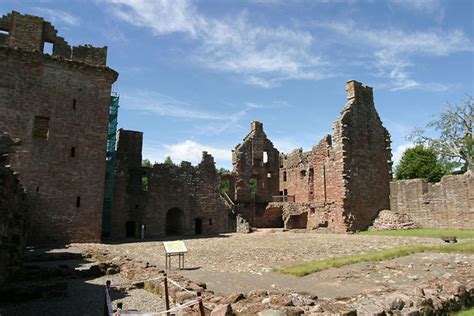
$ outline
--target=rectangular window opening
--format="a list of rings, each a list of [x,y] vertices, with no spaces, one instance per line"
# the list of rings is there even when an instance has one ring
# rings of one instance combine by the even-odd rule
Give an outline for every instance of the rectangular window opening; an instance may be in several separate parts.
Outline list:
[[[70,157],[71,155],[71,157],[75,157],[76,152],[76,148],[75,147],[71,147]]]
[[[212,226],[212,218],[209,218],[209,226]]]
[[[77,100],[75,99],[73,99],[73,103],[72,108],[75,112],[76,108]]]
[[[264,151],[263,154],[263,163],[267,163],[268,161],[268,155],[267,151]]]
[[[40,191],[40,187],[38,187],[40,186],[36,187],[36,192],[39,192]]]
[[[43,51],[44,55],[45,54],[53,55],[53,50],[54,44],[49,42],[44,42]]]
[[[283,173],[283,181],[286,182],[287,180],[287,173],[285,170]]]
[[[267,174],[267,178],[269,178],[269,180],[272,176],[272,173],[268,172]]]
[[[142,175],[142,191],[143,191],[147,192],[149,189],[149,179],[147,175]]]
[[[81,205],[81,198],[82,197],[78,196],[76,198],[76,206],[78,209]]]
[[[33,138],[47,140],[49,137],[49,117],[37,116],[35,116],[33,124]]]

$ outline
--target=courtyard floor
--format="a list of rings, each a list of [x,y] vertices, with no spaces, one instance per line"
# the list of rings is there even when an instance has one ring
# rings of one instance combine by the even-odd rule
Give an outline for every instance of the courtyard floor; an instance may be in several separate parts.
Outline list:
[[[277,231],[266,229],[250,234],[225,234],[213,237],[183,239],[189,251],[185,258],[185,270],[178,272],[194,281],[204,282],[217,294],[224,295],[238,291],[245,293],[255,289],[290,289],[307,292],[320,297],[336,298],[355,294],[365,290],[395,288],[400,285],[416,284],[421,280],[437,277],[448,278],[458,268],[471,268],[474,261],[474,255],[456,254],[421,253],[387,261],[355,264],[319,272],[303,277],[296,277],[272,272],[272,268],[280,268],[303,262],[362,253],[408,245],[431,245],[444,244],[443,240],[436,238],[399,237],[323,234],[305,231]],[[147,241],[143,242],[108,244],[75,244],[72,248],[106,250],[113,254],[124,255],[132,259],[139,260],[164,268],[165,262],[162,241]],[[172,264],[177,268],[177,261]]]

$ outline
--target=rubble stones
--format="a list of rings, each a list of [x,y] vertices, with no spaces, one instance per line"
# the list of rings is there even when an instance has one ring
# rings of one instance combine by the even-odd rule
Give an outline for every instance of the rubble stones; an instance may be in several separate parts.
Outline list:
[[[375,231],[384,230],[403,230],[408,229],[419,228],[421,226],[412,221],[408,214],[402,213],[397,212],[389,210],[380,211],[369,230],[377,230]]]

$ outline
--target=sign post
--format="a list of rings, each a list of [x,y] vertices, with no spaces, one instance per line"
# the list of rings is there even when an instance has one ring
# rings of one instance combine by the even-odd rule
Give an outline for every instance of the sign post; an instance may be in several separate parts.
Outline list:
[[[179,260],[179,270],[184,269],[184,254],[187,253],[187,249],[183,241],[173,241],[169,242],[163,242],[163,245],[165,249],[165,256],[166,262],[165,266],[167,270],[171,268],[171,257],[174,256],[178,256]]]

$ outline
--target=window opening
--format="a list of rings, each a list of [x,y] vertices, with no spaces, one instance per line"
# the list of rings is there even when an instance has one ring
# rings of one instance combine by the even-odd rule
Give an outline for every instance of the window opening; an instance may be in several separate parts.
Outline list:
[[[44,42],[43,51],[44,55],[45,54],[53,55],[53,48],[54,44],[49,42]]]
[[[35,116],[33,126],[33,138],[38,139],[42,139],[47,140],[49,137],[49,117],[37,116]]]
[[[76,152],[76,148],[75,147],[71,147],[70,157],[71,155],[71,157],[75,157]]]
[[[286,182],[287,180],[287,173],[285,170],[283,173],[283,181]]]
[[[209,218],[209,226],[212,226],[212,218]]]
[[[264,151],[263,154],[263,163],[267,163],[268,161],[268,155],[267,151]]]
[[[78,209],[81,205],[81,198],[82,197],[78,196],[76,198],[76,206]]]
[[[73,101],[72,109],[75,111],[76,109],[77,100],[74,98]]]

